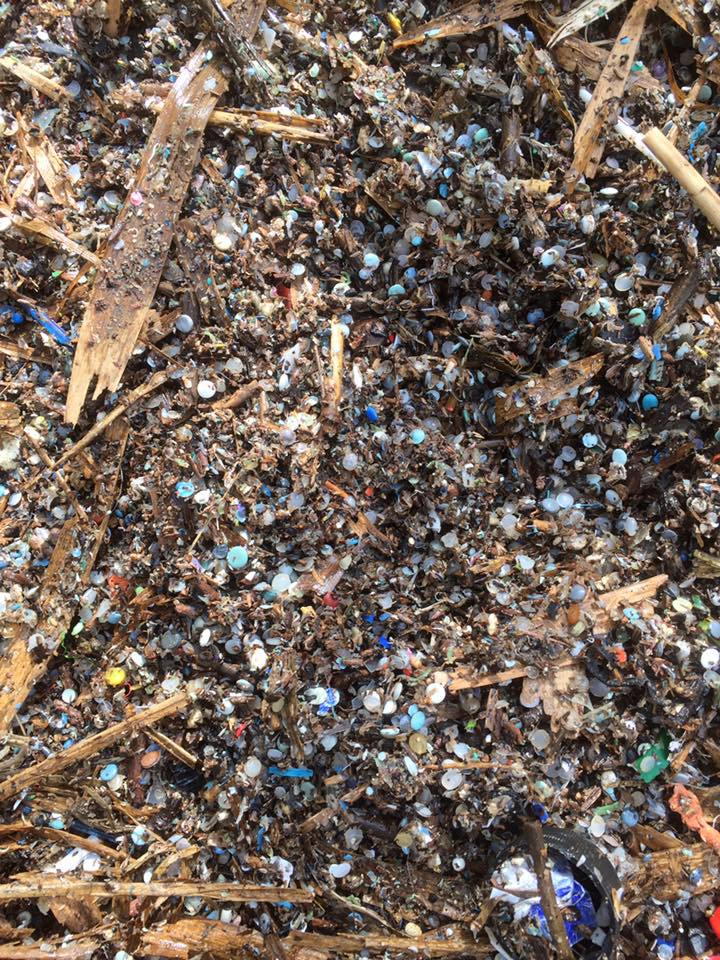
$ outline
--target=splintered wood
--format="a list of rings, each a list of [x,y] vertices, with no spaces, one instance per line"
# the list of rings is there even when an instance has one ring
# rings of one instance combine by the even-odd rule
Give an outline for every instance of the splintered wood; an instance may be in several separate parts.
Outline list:
[[[565,367],[553,369],[545,378],[529,380],[516,389],[509,391],[509,395],[496,397],[496,420],[499,425],[529,414],[538,415],[543,418],[547,412],[543,408],[584,384],[599,372],[604,364],[603,354],[595,354],[570,363]]]
[[[603,131],[610,125],[614,125],[620,110],[622,97],[634,63],[648,13],[655,5],[656,0],[637,0],[621,28],[575,135],[573,163],[566,179],[568,185],[573,187],[579,178],[593,176],[601,159],[604,146]]]
[[[63,597],[73,598],[74,581],[77,576],[76,564],[69,562],[75,542],[76,519],[72,518],[66,521],[55,544],[43,581],[40,599],[42,618],[42,643],[32,650],[28,642],[34,630],[23,623],[5,624],[6,634],[10,636],[5,643],[0,658],[0,737],[9,731],[17,710],[21,707],[36,682],[44,673],[57,645],[70,625],[75,606],[74,602],[63,601]]]
[[[184,708],[188,702],[187,694],[182,692],[150,706],[90,737],[76,743],[61,753],[50,757],[22,770],[0,783],[0,802],[4,802],[18,793],[79,762],[95,755],[110,745],[144,727],[152,724],[165,717],[172,716]]]
[[[70,94],[59,82],[39,71],[34,67],[20,60],[11,53],[0,57],[0,67],[43,94],[56,101],[70,98]]]
[[[287,956],[322,958],[337,955],[353,955],[365,951],[375,955],[393,951],[431,957],[440,957],[457,955],[482,957],[494,952],[487,943],[475,942],[470,935],[457,931],[440,930],[434,933],[412,938],[391,934],[344,934],[332,935],[298,931],[293,931],[278,941]],[[196,918],[186,918],[145,931],[137,955],[188,960],[201,951],[220,960],[236,960],[245,948],[253,948],[263,956],[269,956],[263,935],[257,931],[244,929],[233,924]]]
[[[93,377],[97,377],[94,398],[106,389],[116,390],[120,383],[125,367],[148,316],[152,299],[160,279],[176,222],[197,160],[206,123],[226,85],[218,64],[206,62],[204,49],[198,49],[182,69],[165,102],[148,142],[128,197],[111,233],[102,265],[95,282],[80,332],[67,399],[66,420],[76,424]]]
[[[404,33],[393,41],[393,50],[424,43],[428,40],[438,40],[446,38],[463,36],[482,30],[495,23],[520,16],[524,10],[524,0],[473,0],[448,13]]]

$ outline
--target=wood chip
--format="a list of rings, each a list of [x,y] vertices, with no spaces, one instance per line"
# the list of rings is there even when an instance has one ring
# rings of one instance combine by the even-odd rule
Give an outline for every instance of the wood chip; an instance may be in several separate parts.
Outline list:
[[[499,425],[528,414],[542,413],[541,408],[580,387],[598,373],[603,367],[606,358],[601,354],[594,354],[553,370],[544,378],[529,380],[515,390],[507,389],[508,396],[496,396],[496,420]]]

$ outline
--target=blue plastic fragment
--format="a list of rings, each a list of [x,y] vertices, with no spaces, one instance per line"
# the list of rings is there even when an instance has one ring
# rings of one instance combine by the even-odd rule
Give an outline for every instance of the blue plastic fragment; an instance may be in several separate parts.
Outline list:
[[[70,336],[53,320],[45,313],[29,306],[26,308],[29,316],[38,323],[59,343],[64,346],[69,346],[71,342]]]
[[[293,768],[293,767],[283,770],[278,767],[273,765],[268,768],[268,773],[272,775],[289,778],[306,779],[311,779],[313,776],[313,771],[307,768]]]

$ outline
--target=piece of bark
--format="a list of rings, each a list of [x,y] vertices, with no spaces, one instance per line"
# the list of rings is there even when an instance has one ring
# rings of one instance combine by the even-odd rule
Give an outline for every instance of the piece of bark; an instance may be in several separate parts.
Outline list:
[[[95,755],[122,738],[127,738],[137,730],[152,724],[163,718],[176,714],[188,704],[188,697],[185,692],[181,692],[137,712],[123,721],[112,725],[103,731],[76,743],[61,753],[47,758],[29,767],[22,770],[0,783],[0,802],[4,802],[18,793],[65,769],[70,766]]]
[[[569,37],[553,48],[552,54],[558,65],[569,72],[579,72],[589,79],[595,81],[599,80],[608,58],[610,51],[577,37]],[[640,91],[650,91],[662,94],[663,84],[651,74],[647,67],[643,66],[636,74],[634,71],[626,87],[626,93],[633,94]]]
[[[106,10],[104,28],[106,35],[112,38],[117,38],[119,23],[122,12],[122,0],[106,0]]]
[[[573,960],[573,954],[568,939],[563,919],[557,901],[550,869],[547,862],[547,849],[539,821],[530,821],[526,824],[525,833],[533,863],[534,870],[537,877],[541,903],[554,945],[560,960]]]
[[[115,897],[186,897],[195,896],[203,899],[237,903],[258,902],[278,903],[287,901],[297,904],[314,902],[314,893],[310,889],[243,884],[234,882],[220,883],[196,881],[118,881],[110,879],[101,879],[86,881],[66,877],[58,878],[50,874],[44,875],[35,882],[25,883],[21,881],[0,884],[0,903],[23,899],[35,899],[59,896],[86,897],[97,899],[107,899]]]
[[[714,556],[706,552],[699,550],[695,550],[693,554],[693,575],[700,579],[714,579],[720,577],[720,557]]]
[[[646,825],[636,825],[632,830],[633,835],[643,844],[653,851],[682,849],[686,846],[683,842],[676,838]]]
[[[338,954],[353,955],[365,951],[375,954],[382,954],[389,950],[416,955],[435,957],[459,955],[465,956],[484,957],[494,952],[486,942],[476,942],[468,935],[454,928],[452,936],[443,937],[443,930],[413,938],[390,934],[343,934],[331,935],[292,931],[280,940],[284,949],[293,957],[301,956],[301,951],[314,951],[320,958]],[[145,931],[138,952],[139,956],[155,956],[177,960],[187,960],[199,952],[205,952],[218,960],[237,960],[244,948],[251,947],[264,955],[265,945],[262,934],[227,923],[196,918],[185,918]]]
[[[424,43],[428,40],[438,40],[450,37],[460,37],[480,31],[495,23],[515,18],[522,15],[524,11],[524,3],[520,0],[470,0],[470,2],[432,20],[409,30],[393,40],[393,50]]]
[[[544,412],[541,408],[546,407],[549,403],[582,386],[602,369],[605,359],[603,355],[598,353],[570,363],[563,367],[553,369],[546,377],[530,379],[516,388],[505,388],[506,397],[496,396],[496,423],[503,424],[524,415]]]
[[[107,531],[121,480],[124,455],[130,432],[130,426],[127,419],[119,422],[120,433],[116,455],[117,464],[108,488],[101,502],[96,506],[104,511],[101,521],[96,530],[94,540],[85,561],[85,567],[82,577],[82,583],[88,586]]]
[[[566,178],[567,187],[573,187],[579,177],[593,177],[601,158],[604,144],[604,132],[615,124],[620,111],[621,103],[649,11],[654,8],[656,0],[636,0],[621,28],[575,135],[573,162]]]
[[[23,120],[19,117],[18,145],[31,161],[33,168],[42,180],[54,201],[61,206],[75,206],[65,165],[47,136],[38,128],[29,129]]]
[[[700,210],[715,229],[720,231],[720,197],[713,188],[683,155],[677,149],[659,129],[653,128],[644,135],[643,142],[663,164],[678,183],[688,194],[694,205]]]
[[[98,397],[105,389],[116,390],[146,320],[164,265],[175,227],[198,156],[206,123],[226,85],[217,61],[206,62],[203,48],[194,53],[182,69],[165,102],[146,146],[130,192],[111,232],[102,264],[95,281],[80,332],[67,398],[66,421],[77,423],[92,378],[97,378],[93,397]]]
[[[623,900],[628,905],[646,902],[651,897],[662,902],[672,902],[683,896],[698,896],[705,892],[715,892],[717,888],[717,872],[720,861],[713,849],[704,844],[689,846],[683,844],[677,848],[660,851],[642,857],[636,864],[636,871],[626,880]],[[702,873],[699,882],[691,882],[689,877],[696,869]]]
[[[216,410],[220,410],[233,409],[241,405],[252,396],[263,388],[261,381],[254,380],[238,389],[228,396],[221,399],[213,403],[212,407]]]

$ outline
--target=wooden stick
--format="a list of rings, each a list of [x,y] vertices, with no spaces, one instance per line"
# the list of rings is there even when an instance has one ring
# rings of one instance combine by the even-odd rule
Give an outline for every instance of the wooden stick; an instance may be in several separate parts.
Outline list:
[[[573,960],[573,954],[568,939],[562,916],[557,902],[550,869],[547,863],[547,851],[540,821],[528,821],[525,828],[525,832],[533,862],[534,869],[537,876],[542,908],[544,913],[560,960]]]
[[[96,254],[72,240],[46,220],[36,216],[30,219],[26,219],[13,211],[7,204],[0,202],[0,214],[11,220],[12,226],[24,232],[29,233],[36,237],[40,237],[43,241],[52,243],[60,247],[70,254],[83,258],[95,266],[99,266],[102,261]]]
[[[458,37],[477,32],[493,24],[522,15],[524,5],[518,0],[472,0],[430,21],[412,28],[398,37],[393,42],[393,50],[424,43],[428,40],[438,40],[449,37]]]
[[[12,882],[0,885],[0,903],[22,899],[36,899],[57,896],[71,896],[75,898],[147,897],[196,896],[204,899],[243,903],[254,901],[276,903],[287,901],[297,904],[313,902],[315,894],[311,889],[251,885],[232,882],[220,883],[193,881],[151,881],[147,883],[139,881],[117,881],[109,879],[89,881],[77,881],[71,878],[56,878],[51,874],[35,883]]]
[[[454,692],[466,689],[472,689],[499,684],[512,680],[525,678],[527,676],[528,666],[520,666],[496,673],[471,677],[458,677],[452,680],[449,685],[449,691]],[[558,670],[575,662],[572,657],[566,657],[547,665],[554,670]]]
[[[155,742],[178,760],[186,765],[195,769],[201,767],[201,762],[198,757],[165,735],[153,726],[148,726],[148,731],[152,738]]]
[[[67,831],[45,826],[36,826],[19,821],[14,823],[0,825],[0,837],[7,836],[28,834],[53,840],[71,846],[79,847],[120,862],[129,861],[132,865],[134,861],[127,853],[112,848],[93,838],[80,836]]]
[[[338,954],[351,955],[366,951],[383,954],[389,949],[407,954],[434,957],[458,955],[482,957],[493,952],[486,942],[477,943],[468,935],[454,929],[452,937],[442,930],[412,938],[386,933],[332,935],[298,931],[292,931],[280,940],[282,947],[295,957],[303,950],[305,956],[325,957]],[[185,960],[199,952],[206,952],[219,960],[234,960],[243,954],[243,947],[253,947],[266,957],[264,937],[258,931],[245,929],[232,924],[198,918],[183,919],[147,930],[137,951],[139,956],[153,956]]]
[[[117,723],[98,733],[75,744],[59,754],[47,758],[15,774],[0,784],[0,802],[4,802],[18,793],[59,772],[70,766],[95,755],[122,738],[126,738],[138,730],[182,710],[188,704],[188,695],[184,692],[180,692],[135,714],[123,721]]]
[[[688,194],[696,207],[701,211],[716,230],[720,231],[720,197],[711,186],[683,155],[673,146],[665,135],[658,128],[653,128],[644,135],[643,142],[662,163]]]
[[[332,322],[331,329],[330,350],[332,394],[332,412],[334,416],[338,415],[340,403],[342,398],[342,381],[344,350],[344,335],[342,326],[337,319]]]

